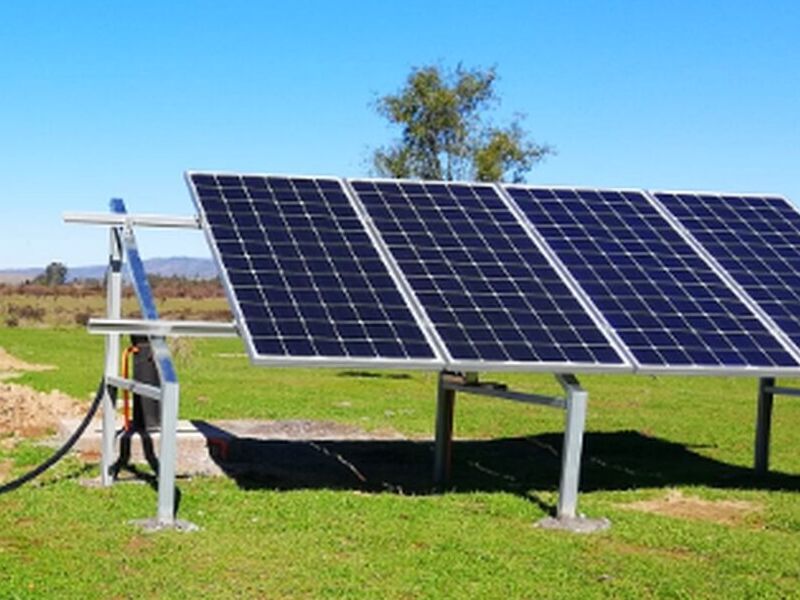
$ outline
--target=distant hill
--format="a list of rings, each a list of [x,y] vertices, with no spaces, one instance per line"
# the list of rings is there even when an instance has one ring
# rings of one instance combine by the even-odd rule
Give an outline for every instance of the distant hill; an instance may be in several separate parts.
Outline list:
[[[173,276],[185,277],[192,279],[214,279],[218,274],[212,259],[191,257],[169,257],[148,259],[144,261],[145,267],[148,274],[168,277]],[[43,268],[22,268],[14,269],[0,270],[0,283],[21,283],[27,280],[31,280],[43,272]],[[96,265],[72,267],[68,265],[67,280],[72,281],[78,279],[100,279],[104,277],[107,265]]]
[[[30,268],[28,269],[18,269],[0,270],[0,283],[13,284],[18,284],[34,278],[38,275],[43,272],[43,269]]]

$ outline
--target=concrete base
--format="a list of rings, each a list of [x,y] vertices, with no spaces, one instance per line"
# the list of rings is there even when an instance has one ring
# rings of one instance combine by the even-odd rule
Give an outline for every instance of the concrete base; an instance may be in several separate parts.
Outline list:
[[[176,473],[178,477],[203,476],[226,476],[225,472],[219,463],[253,462],[254,457],[250,455],[250,442],[259,440],[275,442],[286,441],[311,441],[315,442],[345,440],[351,441],[384,440],[405,440],[403,436],[396,432],[371,433],[350,425],[324,421],[296,420],[265,421],[249,420],[190,421],[182,420],[178,422],[177,443],[178,447]],[[74,448],[86,461],[99,462],[101,449],[101,422],[97,419],[88,428]],[[59,422],[58,441],[63,443],[79,425],[79,419],[64,419]],[[147,465],[138,435],[133,435],[131,447],[131,463],[138,465]],[[154,430],[151,435],[156,456],[160,450],[160,433]],[[119,438],[114,452],[119,453]],[[123,423],[119,422],[116,428],[121,429]],[[119,478],[126,478],[123,471]]]
[[[191,522],[180,519],[176,519],[173,523],[169,524],[162,523],[155,518],[148,518],[150,519],[133,520],[129,523],[141,529],[147,533],[152,533],[171,530],[188,533],[190,532],[199,531],[199,527]]]
[[[606,530],[611,527],[611,522],[606,518],[599,518],[593,519],[582,516],[571,518],[561,518],[547,517],[540,520],[536,523],[536,527],[549,530],[560,530],[583,534],[593,533]]]
[[[144,485],[147,483],[143,479],[135,477],[124,472],[115,480],[116,484],[122,483],[127,484]],[[81,478],[78,483],[83,487],[91,489],[105,487],[100,477],[95,477],[91,478]]]
[[[221,476],[224,472],[213,459],[209,451],[217,438],[225,437],[223,432],[215,436],[203,431],[192,421],[180,420],[178,426],[178,449],[177,472],[179,476],[207,475],[212,476]],[[99,462],[101,443],[101,422],[94,421],[75,445],[75,450],[86,460]],[[139,465],[146,465],[140,438],[134,434],[131,446],[131,463]],[[61,441],[66,440],[78,426],[79,419],[62,419],[59,424],[58,437]],[[156,454],[160,451],[160,432],[154,431],[151,436]],[[117,438],[115,452],[119,454],[119,437]],[[118,428],[122,428],[122,423],[118,423]]]

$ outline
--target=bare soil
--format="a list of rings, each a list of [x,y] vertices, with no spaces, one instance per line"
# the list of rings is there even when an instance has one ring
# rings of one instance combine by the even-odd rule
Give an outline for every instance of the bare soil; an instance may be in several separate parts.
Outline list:
[[[714,522],[727,525],[737,525],[747,521],[751,516],[760,512],[762,508],[759,504],[753,502],[738,500],[707,500],[691,496],[685,496],[678,490],[670,490],[665,498],[645,501],[641,501],[625,504],[623,508],[645,512],[659,514],[671,517]]]
[[[1,381],[27,371],[37,371],[54,369],[56,367],[28,363],[9,354],[0,347],[0,437],[5,445],[12,445],[22,437],[38,437],[52,432],[57,428],[59,420],[63,417],[79,415],[84,412],[79,401],[57,390],[45,393],[17,384]]]
[[[0,383],[0,437],[15,439],[26,437],[38,437],[56,431],[60,418],[79,415],[86,411],[77,400],[57,390],[46,393],[39,392],[27,387],[11,383]]]

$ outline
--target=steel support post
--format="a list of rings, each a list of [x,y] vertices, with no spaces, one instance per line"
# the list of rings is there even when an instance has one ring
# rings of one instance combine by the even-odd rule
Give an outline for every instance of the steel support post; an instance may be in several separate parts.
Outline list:
[[[576,385],[567,386],[565,429],[562,454],[562,468],[557,509],[557,519],[575,519],[577,515],[577,504],[583,439],[587,409],[588,393]]]
[[[757,402],[757,416],[755,436],[754,461],[754,469],[757,474],[764,475],[768,472],[769,466],[769,455],[772,417],[775,380],[774,378],[760,378],[759,383]]]
[[[435,487],[440,490],[444,490],[448,483],[450,478],[452,455],[452,446],[454,411],[456,392],[445,385],[445,373],[440,373],[438,378],[437,409],[435,431],[435,454],[433,479]]]
[[[161,409],[161,431],[159,461],[157,521],[160,526],[172,526],[175,522],[175,511],[176,507],[175,486],[177,454],[177,436],[179,393],[179,384],[175,382],[163,382],[162,386]]]
[[[113,485],[113,476],[110,470],[115,460],[116,414],[114,399],[111,394],[110,388],[106,385],[102,402],[102,436],[101,459],[101,485],[108,486]],[[119,319],[121,315],[122,281],[122,252],[120,232],[117,227],[111,227],[110,235],[109,268],[107,274],[107,319]],[[117,377],[119,373],[120,349],[120,335],[116,333],[110,333],[106,336],[105,351],[105,377]]]

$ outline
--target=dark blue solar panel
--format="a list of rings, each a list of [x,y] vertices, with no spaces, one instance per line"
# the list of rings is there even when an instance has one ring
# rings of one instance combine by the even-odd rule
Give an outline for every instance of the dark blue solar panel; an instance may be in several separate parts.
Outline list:
[[[756,367],[761,368],[797,366],[796,361],[762,323],[672,226],[641,192],[550,189],[508,186],[507,190],[642,365],[657,367]]]
[[[656,199],[670,211],[678,220],[796,344],[800,344],[800,214],[786,199],[773,197],[680,193],[655,193]]]
[[[406,360],[435,358],[434,352],[378,253],[339,181],[330,179],[202,174],[190,174],[190,186],[207,224],[208,230],[256,357],[293,357]]]
[[[620,366],[625,363],[492,186],[448,183],[361,181],[350,181],[392,255],[451,355],[457,361],[509,362]]]

